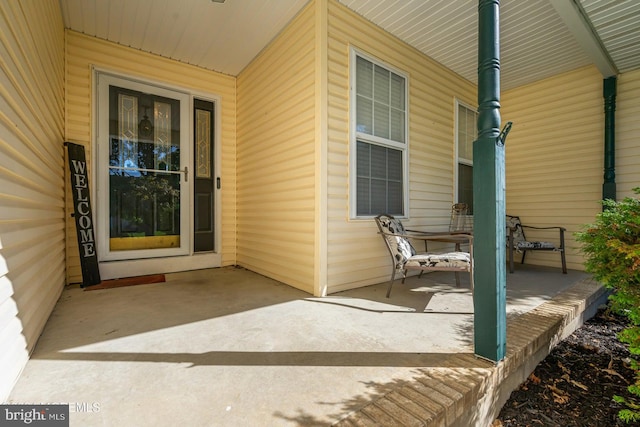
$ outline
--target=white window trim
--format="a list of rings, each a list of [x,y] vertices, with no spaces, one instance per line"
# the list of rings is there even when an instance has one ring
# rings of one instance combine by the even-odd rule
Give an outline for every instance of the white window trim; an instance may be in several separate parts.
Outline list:
[[[454,203],[458,203],[459,171],[459,163],[465,164],[473,167],[473,160],[462,158],[459,157],[459,134],[458,130],[459,122],[459,105],[473,111],[478,112],[476,108],[457,98],[454,98],[454,181],[453,190],[454,192],[453,197]]]
[[[350,71],[349,80],[350,84],[349,123],[349,184],[350,188],[349,195],[349,216],[351,220],[370,219],[375,215],[357,215],[357,154],[357,141],[361,140],[368,143],[401,150],[402,154],[403,174],[403,214],[396,217],[405,219],[409,218],[409,152],[410,148],[409,125],[409,77],[407,73],[387,63],[367,54],[355,47],[350,46]],[[405,144],[357,131],[356,126],[357,122],[356,111],[356,59],[357,55],[398,75],[405,79]]]

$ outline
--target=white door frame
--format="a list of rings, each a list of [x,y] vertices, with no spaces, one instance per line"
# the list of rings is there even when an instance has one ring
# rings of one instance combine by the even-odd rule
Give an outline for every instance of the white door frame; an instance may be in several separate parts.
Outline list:
[[[94,135],[92,155],[93,167],[93,191],[95,195],[96,231],[100,273],[103,279],[107,279],[217,267],[222,266],[221,245],[221,189],[216,187],[214,191],[214,215],[215,239],[214,252],[194,253],[192,241],[193,231],[193,160],[193,98],[203,99],[214,103],[214,164],[216,177],[220,177],[221,163],[221,102],[218,96],[200,92],[191,91],[161,83],[144,80],[101,69],[93,68],[93,89]],[[178,94],[181,104],[181,129],[187,129],[185,133],[187,149],[181,155],[181,171],[187,166],[191,175],[186,186],[186,201],[184,209],[181,202],[181,229],[186,231],[187,237],[185,245],[181,252],[151,254],[134,251],[141,257],[134,259],[118,259],[108,254],[109,238],[109,195],[106,190],[108,183],[108,174],[104,172],[106,164],[99,164],[108,154],[108,141],[101,141],[98,108],[104,95],[100,93],[102,87],[106,86],[107,106],[108,104],[108,84],[149,92],[175,99]]]

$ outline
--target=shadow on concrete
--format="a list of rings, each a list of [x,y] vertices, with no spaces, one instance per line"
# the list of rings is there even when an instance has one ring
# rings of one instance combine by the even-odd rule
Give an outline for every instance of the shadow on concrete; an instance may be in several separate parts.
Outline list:
[[[317,403],[333,408],[341,408],[328,416],[341,426],[368,425],[444,425],[444,413],[453,402],[452,397],[442,390],[437,384],[443,381],[442,375],[429,369],[419,369],[414,371],[413,380],[397,379],[385,382],[368,381],[362,383],[366,387],[365,392],[339,402],[327,401]],[[484,366],[476,365],[469,366],[465,360],[463,368],[448,367],[446,374],[448,384],[466,384],[448,391],[461,395],[476,391],[483,386],[484,378],[489,375],[491,364],[484,362]],[[327,426],[326,421],[306,411],[302,408],[298,408],[295,414],[288,415],[278,411],[272,416],[300,426]],[[433,399],[424,406],[426,395]],[[352,417],[344,423],[338,422],[348,416]],[[406,411],[399,410],[400,407],[411,409]]]
[[[166,425],[167,420],[200,420],[192,425],[235,425],[328,425],[360,410],[366,415],[395,397],[408,404],[426,394],[447,413],[459,402],[437,392],[435,384],[449,384],[454,393],[458,383],[477,391],[494,365],[473,355],[473,295],[464,282],[456,289],[452,274],[432,274],[408,278],[405,284],[396,283],[390,299],[385,298],[386,283],[317,298],[244,269],[224,268],[170,275],[165,283],[87,292],[66,288],[11,398],[13,402],[54,401],[58,402],[99,401],[103,410],[97,414],[73,414],[76,425],[130,425],[133,417],[144,416],[137,425]],[[574,276],[561,274],[554,270],[528,274],[521,268],[508,279],[507,307],[515,318],[520,309],[528,313],[578,279]],[[524,343],[539,328],[531,324],[531,313],[521,328],[509,322],[509,349]],[[434,407],[420,417],[441,416],[442,412]],[[475,398],[464,390],[464,401],[472,405]],[[488,410],[494,407],[494,400],[486,403]]]
[[[386,352],[334,352],[312,351],[276,351],[264,352],[242,351],[212,351],[203,353],[152,353],[130,352],[60,352],[41,355],[38,360],[83,361],[114,362],[146,362],[188,364],[187,368],[201,366],[304,366],[337,367],[417,367],[423,368],[446,367],[454,367],[463,360],[468,368],[468,360],[460,357],[465,356],[474,357],[474,354],[418,353]],[[480,365],[487,362],[477,359]]]
[[[398,379],[387,382],[380,382],[368,381],[363,383],[366,388],[366,393],[356,395],[346,400],[339,402],[317,402],[330,408],[340,408],[339,411],[327,415],[328,418],[338,421],[346,415],[362,409],[372,402],[377,400],[391,391],[405,386],[410,382]],[[308,412],[303,408],[298,408],[295,414],[288,415],[278,411],[273,413],[274,418],[283,420],[299,426],[312,427],[326,427],[327,423],[326,418],[322,419]]]

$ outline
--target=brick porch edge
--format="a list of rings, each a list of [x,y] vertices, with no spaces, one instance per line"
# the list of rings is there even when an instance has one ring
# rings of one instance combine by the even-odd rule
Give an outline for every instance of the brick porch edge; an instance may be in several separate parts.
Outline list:
[[[436,366],[419,369],[417,377],[400,385],[392,391],[378,397],[334,424],[339,427],[366,426],[428,426],[441,427],[458,426],[463,427],[476,426],[485,427],[491,425],[509,396],[548,354],[554,346],[577,329],[596,312],[598,307],[606,302],[609,292],[592,279],[588,278],[577,282],[567,290],[529,312],[507,319],[507,357],[497,365],[470,354],[442,354]]]

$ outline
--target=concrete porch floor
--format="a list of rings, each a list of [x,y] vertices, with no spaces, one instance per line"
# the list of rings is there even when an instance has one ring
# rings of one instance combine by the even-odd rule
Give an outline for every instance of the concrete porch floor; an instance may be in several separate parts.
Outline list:
[[[546,355],[553,344],[577,327],[605,297],[604,291],[583,272],[571,271],[565,276],[558,269],[518,266],[514,274],[507,274],[508,357],[498,365],[473,357],[473,307],[466,274],[462,274],[462,287],[456,290],[452,273],[433,273],[408,279],[404,285],[396,281],[390,299],[385,299],[386,283],[318,298],[241,268],[233,267],[169,274],[165,283],[90,291],[74,287],[65,288],[24,371],[11,394],[8,403],[70,403],[70,426],[223,426],[418,425],[488,425],[510,393]]]

